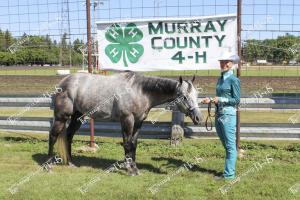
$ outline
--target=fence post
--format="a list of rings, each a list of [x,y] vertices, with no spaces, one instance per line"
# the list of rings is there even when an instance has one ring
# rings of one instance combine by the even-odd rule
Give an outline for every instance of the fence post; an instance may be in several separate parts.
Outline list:
[[[87,27],[87,42],[88,48],[87,46],[88,54],[88,71],[89,73],[93,73],[92,62],[92,49],[91,42],[92,44],[91,31],[91,26],[90,9],[90,0],[86,0],[86,9]],[[91,117],[90,122],[90,147],[94,148],[95,147],[94,136],[94,121]]]
[[[184,114],[179,111],[176,106],[176,108],[172,111],[172,122],[171,133],[170,142],[171,146],[175,146],[179,145],[182,141],[184,136],[184,128],[183,130],[184,122]]]
[[[238,64],[237,73],[237,77],[240,78],[241,74],[241,66],[242,58],[241,39],[241,22],[242,4],[242,0],[237,0],[237,46],[238,54],[240,58],[240,62]],[[239,157],[243,157],[243,152],[244,152],[240,147],[240,109],[238,104],[236,114],[237,113],[236,118],[237,116],[236,134],[236,146],[238,153]]]

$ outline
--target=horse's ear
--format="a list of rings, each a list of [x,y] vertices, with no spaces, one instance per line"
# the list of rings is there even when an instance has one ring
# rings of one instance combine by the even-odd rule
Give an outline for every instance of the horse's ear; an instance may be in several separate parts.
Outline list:
[[[181,83],[182,85],[183,80],[181,75],[179,78],[180,85]]]
[[[191,81],[193,84],[194,82],[196,77],[194,76],[196,75],[194,75]]]

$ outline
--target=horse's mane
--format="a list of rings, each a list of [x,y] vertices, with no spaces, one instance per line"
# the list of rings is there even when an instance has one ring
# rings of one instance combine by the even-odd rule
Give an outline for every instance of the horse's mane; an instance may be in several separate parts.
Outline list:
[[[158,77],[150,76],[146,76],[139,73],[128,71],[127,71],[125,75],[127,79],[129,79],[134,78],[133,83],[133,85],[135,85],[139,87],[145,92],[153,92],[162,93],[167,95],[171,95],[176,93],[176,91],[178,83],[177,81],[171,79]]]

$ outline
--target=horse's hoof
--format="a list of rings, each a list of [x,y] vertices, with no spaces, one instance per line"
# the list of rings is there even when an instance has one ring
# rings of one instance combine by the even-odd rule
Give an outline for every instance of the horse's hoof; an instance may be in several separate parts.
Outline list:
[[[44,170],[48,173],[53,173],[53,167],[50,165],[45,165],[44,167],[43,165],[43,170]]]
[[[141,175],[141,174],[138,169],[139,168],[135,168],[133,169],[134,173],[138,176],[139,175]]]
[[[79,168],[71,162],[69,162],[68,165],[70,168]]]
[[[128,172],[128,176],[138,176],[138,174],[134,172]]]
[[[141,175],[138,169],[137,168],[133,168],[135,169],[130,169],[132,170],[128,171],[128,175],[131,176],[137,176]]]

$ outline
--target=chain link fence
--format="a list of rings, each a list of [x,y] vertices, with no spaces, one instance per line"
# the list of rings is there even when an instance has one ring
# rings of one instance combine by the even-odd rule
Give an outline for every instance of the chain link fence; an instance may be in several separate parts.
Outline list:
[[[46,91],[51,91],[61,78],[56,71],[60,69],[68,69],[71,73],[81,70],[86,70],[87,66],[86,33],[86,5],[84,0],[17,0],[13,1],[0,1],[0,54],[1,96],[36,96],[42,94]],[[242,46],[242,70],[241,74],[242,96],[246,97],[261,98],[275,97],[289,99],[299,99],[300,89],[300,15],[298,11],[300,7],[300,0],[242,0],[242,30],[241,34]],[[96,36],[96,22],[102,20],[116,20],[150,18],[179,17],[202,16],[237,13],[237,0],[113,0],[91,0],[91,17],[93,44],[93,54],[96,55],[97,44],[95,40]],[[214,95],[216,81],[220,73],[218,70],[205,70],[201,71],[184,71],[152,72],[147,74],[177,78],[180,75],[187,76],[198,75],[197,86],[201,91],[201,95]],[[97,60],[94,56],[93,63],[96,73],[103,73],[97,65]],[[266,88],[272,88],[272,93],[265,93]]]

